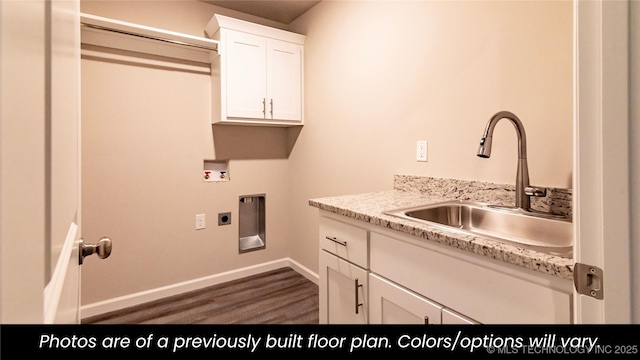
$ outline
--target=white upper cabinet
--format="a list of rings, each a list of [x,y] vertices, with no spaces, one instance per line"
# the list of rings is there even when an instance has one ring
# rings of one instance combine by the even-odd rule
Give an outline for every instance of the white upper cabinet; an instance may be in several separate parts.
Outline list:
[[[215,14],[205,29],[207,36],[220,41],[220,57],[212,61],[212,110],[212,123],[288,126],[303,125],[303,47],[305,36],[281,30],[234,19]]]

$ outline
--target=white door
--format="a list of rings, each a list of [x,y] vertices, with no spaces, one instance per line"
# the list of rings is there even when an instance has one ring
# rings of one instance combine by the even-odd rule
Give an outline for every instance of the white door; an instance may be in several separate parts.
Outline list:
[[[47,100],[45,104],[45,111],[49,113],[47,121],[49,130],[44,134],[48,142],[45,167],[48,178],[47,191],[46,226],[50,228],[46,233],[47,237],[45,247],[50,253],[47,257],[51,263],[45,270],[49,270],[48,283],[45,288],[45,323],[78,323],[80,319],[79,308],[79,292],[80,270],[78,260],[78,242],[81,228],[80,195],[80,165],[79,60],[79,3],[72,1],[51,1],[47,10],[50,20],[47,31],[49,38],[44,38],[50,45],[48,57],[48,73],[45,82]]]
[[[224,54],[226,67],[226,76],[225,81],[227,118],[243,118],[264,119],[268,104],[266,96],[267,87],[266,68],[266,38],[250,34],[227,30]]]
[[[369,290],[370,324],[422,324],[426,325],[435,324],[441,324],[442,312],[442,306],[385,279],[374,274],[369,274]]]
[[[301,45],[270,39],[267,44],[267,99],[269,100],[267,118],[280,120],[302,121],[302,72],[301,68],[302,64],[302,47]]]
[[[79,323],[80,286],[79,241],[81,230],[80,141],[79,81],[80,71],[80,32],[78,0],[0,1],[2,48],[0,63],[2,67],[1,94],[1,164],[0,187],[1,193],[0,224],[2,239],[0,256],[2,261],[0,302],[2,323]]]
[[[322,273],[320,276],[320,296],[324,298],[320,300],[320,324],[367,324],[369,311],[367,298],[368,290],[368,276],[367,271],[354,264],[340,258],[323,250],[320,250],[320,270]]]
[[[576,262],[586,265],[584,275],[575,274],[578,282],[587,282],[586,294],[575,292],[575,323],[631,323],[631,299],[629,189],[629,108],[628,97],[629,5],[627,1],[591,1],[575,0],[575,63],[574,106],[575,110],[574,179],[575,239],[574,258]]]

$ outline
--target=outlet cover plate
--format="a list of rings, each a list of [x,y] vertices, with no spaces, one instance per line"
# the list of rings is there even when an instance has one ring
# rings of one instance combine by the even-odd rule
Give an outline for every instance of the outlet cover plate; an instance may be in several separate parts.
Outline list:
[[[427,141],[417,141],[417,161],[423,162],[427,162]]]
[[[206,225],[205,218],[205,214],[197,214],[196,217],[196,224],[195,228],[196,230],[205,229]]]

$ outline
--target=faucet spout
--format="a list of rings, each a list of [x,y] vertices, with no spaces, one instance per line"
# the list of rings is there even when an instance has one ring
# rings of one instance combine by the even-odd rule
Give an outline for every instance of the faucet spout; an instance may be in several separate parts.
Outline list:
[[[501,119],[508,119],[514,126],[516,130],[518,141],[518,159],[516,181],[516,194],[515,207],[522,210],[529,212],[531,211],[530,202],[530,196],[546,196],[546,189],[540,188],[534,188],[530,187],[527,159],[526,140],[526,136],[523,124],[515,114],[507,111],[502,111],[497,113],[489,120],[487,124],[481,140],[477,155],[483,158],[489,158],[491,154],[493,132],[496,125]]]

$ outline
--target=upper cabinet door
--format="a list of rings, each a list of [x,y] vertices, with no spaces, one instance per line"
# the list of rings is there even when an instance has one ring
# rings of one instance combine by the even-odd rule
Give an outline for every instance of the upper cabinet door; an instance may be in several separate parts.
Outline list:
[[[267,80],[268,92],[267,90],[268,107],[267,118],[278,120],[302,121],[302,45],[270,39],[267,43]]]
[[[267,88],[266,61],[265,57],[266,51],[266,39],[260,36],[234,31],[229,31],[226,35],[225,51],[226,61],[226,84],[222,85],[226,87],[227,118],[236,118],[264,119],[268,100],[266,96]]]

